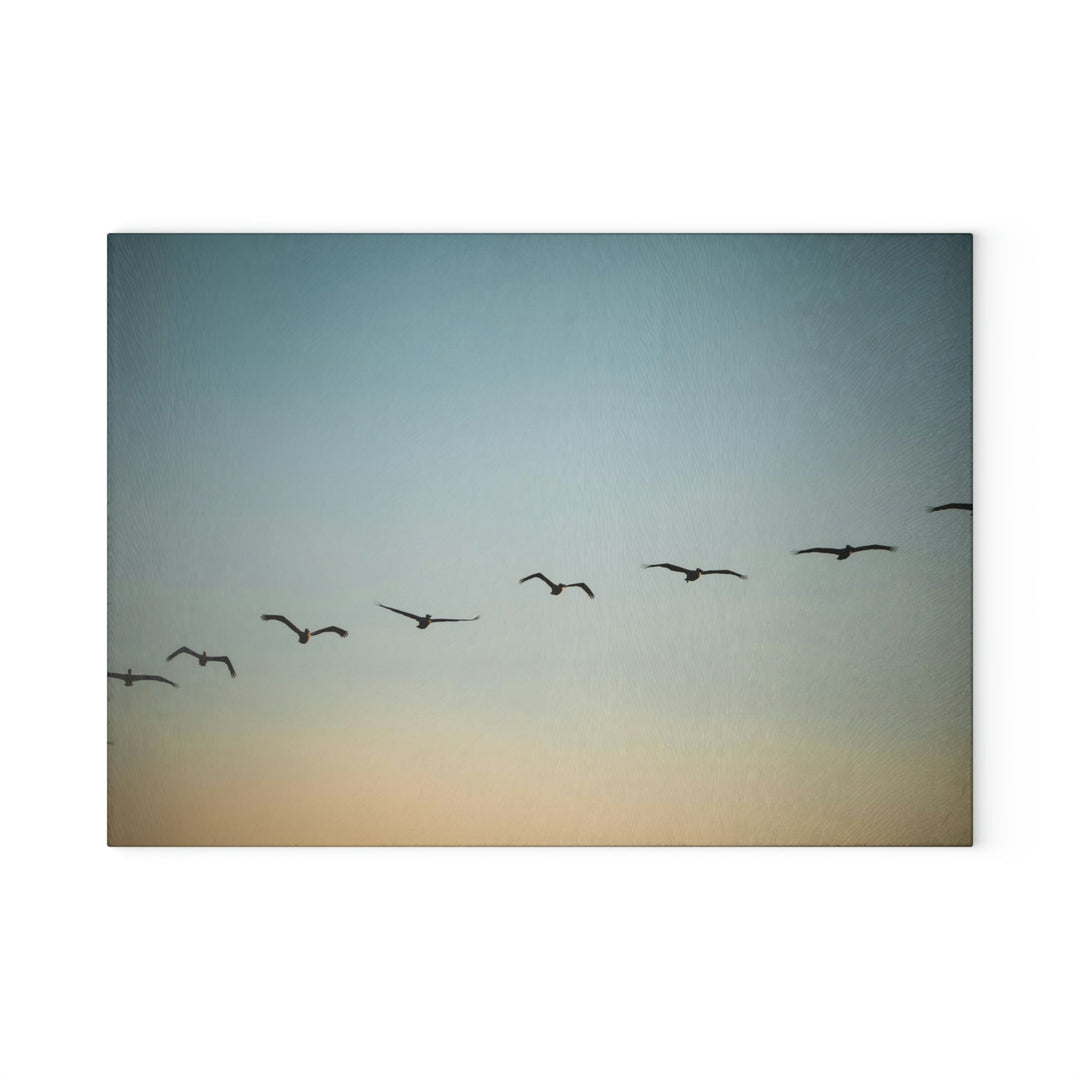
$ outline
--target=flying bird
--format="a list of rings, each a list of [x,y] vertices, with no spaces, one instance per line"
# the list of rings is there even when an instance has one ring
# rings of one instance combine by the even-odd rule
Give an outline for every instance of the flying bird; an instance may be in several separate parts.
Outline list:
[[[433,623],[444,622],[467,621],[475,621],[480,617],[478,616],[468,619],[432,618],[430,614],[426,614],[422,617],[402,610],[387,606],[377,602],[379,606],[417,621],[417,629],[421,630],[426,628]]]
[[[178,689],[178,684],[164,677],[156,675],[132,675],[132,669],[129,668],[126,674],[109,672],[108,677],[123,680],[126,687],[131,687],[135,681],[158,681],[166,683]]]
[[[348,636],[348,631],[335,626],[328,626],[312,632],[307,627],[302,631],[287,618],[281,615],[267,614],[262,614],[260,618],[264,621],[272,620],[281,622],[290,628],[298,637],[300,644],[305,644],[313,637],[326,632],[333,632],[343,638]]]
[[[932,507],[928,507],[928,512],[933,512],[951,509],[965,510],[972,512],[972,503],[958,503],[950,503]]]
[[[645,564],[642,568],[664,568],[685,574],[685,582],[695,581],[702,576],[712,574],[723,574],[735,576],[748,581],[748,576],[728,569],[712,570],[703,570],[699,568],[691,570],[671,563],[662,563],[660,564]]]
[[[587,584],[583,582],[568,584],[556,584],[546,577],[543,573],[538,572],[518,580],[520,584],[535,578],[541,579],[550,588],[551,594],[557,596],[566,588],[579,587],[591,598],[595,598],[594,594]]]
[[[843,560],[849,558],[851,554],[861,551],[872,550],[881,550],[893,552],[897,550],[895,546],[875,544],[854,547],[849,544],[840,549],[820,547],[805,549],[794,552],[794,554],[815,553],[822,553],[835,555],[838,560]]]
[[[187,653],[197,658],[200,666],[205,667],[208,662],[222,662],[228,667],[231,677],[236,678],[236,673],[228,656],[208,656],[205,649],[201,655],[186,646],[182,646],[169,655],[165,660],[170,662],[173,658],[182,653]]]

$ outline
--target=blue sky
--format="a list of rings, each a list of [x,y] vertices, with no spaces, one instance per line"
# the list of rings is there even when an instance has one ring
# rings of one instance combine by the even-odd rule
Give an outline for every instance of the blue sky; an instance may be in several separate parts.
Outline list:
[[[958,843],[970,836],[971,517],[957,512],[926,514],[928,504],[971,498],[971,243],[968,235],[796,236],[627,235],[114,236],[109,243],[109,669],[166,673],[182,687],[110,685],[110,840],[126,843]],[[259,613],[280,611],[302,626],[343,625],[350,637],[321,636],[305,647]],[[231,656],[239,675],[164,657],[182,644]],[[693,582],[640,564],[661,561],[748,573]],[[791,554],[793,548],[895,543],[844,561]],[[575,591],[556,598],[521,576],[539,570],[558,581],[588,581],[597,600]],[[376,601],[424,614],[481,618],[418,631]]]

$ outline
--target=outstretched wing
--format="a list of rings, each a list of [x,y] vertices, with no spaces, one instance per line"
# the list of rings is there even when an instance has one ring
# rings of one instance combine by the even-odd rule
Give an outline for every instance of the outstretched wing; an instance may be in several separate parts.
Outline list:
[[[928,512],[933,512],[951,509],[956,509],[972,511],[972,503],[949,503],[936,506],[928,507]]]
[[[719,570],[708,570],[702,571],[702,575],[711,574],[723,574],[736,576],[744,580],[748,579],[747,575],[742,574],[731,570],[723,569]]]
[[[131,675],[132,681],[159,681],[167,683],[175,688],[178,688],[178,684],[164,677],[155,675]]]
[[[216,656],[214,657],[207,657],[207,661],[212,661],[223,662],[228,667],[231,677],[235,678],[236,674],[235,670],[228,656]]]
[[[437,618],[430,619],[431,623],[442,622],[467,621],[475,621],[480,617],[478,616],[468,619]]]
[[[554,583],[542,573],[538,572],[518,580],[520,584],[535,578],[538,578],[545,582],[549,587],[554,588]]]
[[[869,550],[874,550],[897,551],[896,547],[894,546],[874,544],[851,548],[853,552]]]
[[[198,657],[198,654],[191,649],[185,646],[182,646],[169,655],[165,660],[170,662],[173,658],[182,653],[186,653]]]
[[[594,594],[587,584],[580,582],[568,585],[565,587],[579,587],[591,598],[595,598]]]
[[[311,637],[327,632],[334,632],[343,638],[348,636],[348,631],[335,626],[328,626],[312,632],[311,633]]]
[[[674,571],[686,574],[692,572],[683,567],[668,563],[662,563],[660,564],[645,564],[642,568],[665,568]]]
[[[264,614],[260,616],[263,621],[270,621],[268,620],[278,621],[288,626],[295,633],[301,635],[301,630],[287,618],[281,615],[268,614]]]
[[[108,677],[117,679],[126,680],[127,676],[123,674],[119,673],[114,673],[111,672],[107,673]]]
[[[413,619],[419,622],[422,617],[411,613],[382,604],[377,602],[379,606],[383,608]]]
[[[825,553],[837,556],[843,553],[847,549],[836,549],[820,547],[816,547],[817,548],[804,549],[794,552],[794,554],[815,553]]]

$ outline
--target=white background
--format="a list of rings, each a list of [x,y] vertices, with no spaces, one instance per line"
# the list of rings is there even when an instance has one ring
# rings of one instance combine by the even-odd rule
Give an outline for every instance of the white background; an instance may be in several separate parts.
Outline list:
[[[663,1077],[994,1078],[1078,1076],[1076,826],[1075,581],[1070,562],[1075,446],[1077,248],[1074,39],[1056,4],[753,4],[436,4],[284,6],[198,3],[23,6],[5,16],[4,380],[6,717],[0,779],[3,849],[0,1077]],[[157,230],[410,230],[973,231],[976,235],[976,846],[971,849],[683,850],[108,850],[105,845],[105,233]]]

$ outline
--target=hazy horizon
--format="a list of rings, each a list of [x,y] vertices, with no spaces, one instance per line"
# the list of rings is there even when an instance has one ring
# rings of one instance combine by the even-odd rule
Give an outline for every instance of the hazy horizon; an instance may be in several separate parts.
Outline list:
[[[181,685],[108,683],[110,844],[965,844],[971,840],[971,514],[926,507],[971,498],[971,240],[970,235],[164,235],[109,237],[109,670],[164,675]],[[323,635],[306,644],[260,613],[283,613],[301,627],[343,626],[350,636]],[[596,600],[517,580],[539,570],[558,582],[587,581]],[[378,602],[418,613],[480,620],[417,629]],[[230,656],[238,674],[183,656],[164,662],[179,645]],[[686,583],[654,562],[741,571]],[[895,544],[841,561],[795,548]]]

